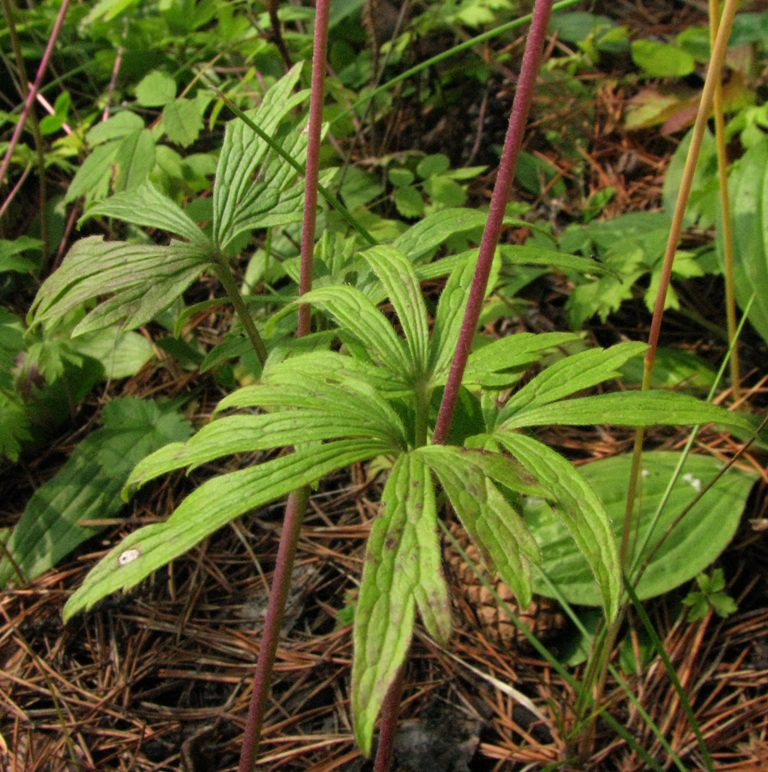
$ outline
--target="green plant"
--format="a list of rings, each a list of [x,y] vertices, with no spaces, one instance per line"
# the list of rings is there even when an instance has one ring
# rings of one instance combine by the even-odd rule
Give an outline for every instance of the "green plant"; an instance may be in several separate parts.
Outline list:
[[[30,317],[34,333],[45,332],[68,314],[76,314],[75,337],[122,324],[127,329],[153,321],[175,306],[203,270],[217,275],[243,326],[204,362],[210,368],[250,345],[261,363],[254,370],[258,381],[223,398],[215,413],[238,408],[245,413],[218,417],[186,442],[176,441],[142,460],[130,476],[127,493],[162,474],[246,451],[261,454],[257,464],[212,478],[184,500],[167,521],[137,530],[105,556],[66,605],[67,618],[116,590],[132,586],[234,518],[290,493],[289,513],[300,513],[282,529],[292,539],[310,488],[331,472],[359,460],[374,459],[389,471],[382,495],[382,510],[371,531],[355,618],[352,702],[356,734],[362,750],[369,750],[379,706],[386,705],[385,728],[392,723],[400,671],[410,643],[417,609],[430,636],[444,643],[450,632],[449,601],[442,573],[437,527],[442,503],[447,500],[474,541],[524,603],[536,585],[535,565],[547,561],[545,538],[521,516],[533,497],[547,504],[572,554],[579,556],[581,576],[610,624],[621,618],[621,567],[616,538],[604,503],[584,475],[535,436],[536,427],[554,425],[721,422],[750,433],[752,422],[684,395],[662,392],[573,395],[613,380],[624,365],[647,351],[643,344],[629,343],[562,356],[564,348],[581,342],[572,333],[518,334],[495,342],[474,337],[488,280],[503,264],[552,264],[583,273],[586,260],[533,245],[519,250],[505,247],[494,257],[520,137],[512,138],[503,158],[506,184],[500,182],[491,213],[438,208],[411,229],[398,224],[389,243],[369,246],[332,216],[316,249],[311,227],[303,239],[300,260],[275,261],[270,239],[252,263],[251,280],[284,273],[296,281],[268,299],[281,309],[268,319],[272,304],[240,292],[228,262],[248,241],[253,229],[292,225],[304,213],[304,224],[314,226],[317,160],[320,125],[303,140],[303,120],[291,113],[302,106],[306,93],[293,93],[301,74],[298,65],[266,94],[260,108],[229,124],[219,159],[210,217],[180,208],[171,186],[140,182],[93,206],[87,215],[121,220],[139,228],[138,241],[104,242],[92,237],[78,242],[41,289]],[[475,250],[428,264],[436,248],[486,222],[491,221],[478,259]],[[431,188],[431,204],[449,204],[434,192],[456,191],[444,161],[434,155],[418,174]],[[420,279],[450,273],[431,327]],[[163,92],[164,111],[177,100],[175,82],[155,69],[146,76]],[[313,95],[322,108],[323,57],[315,57]],[[177,238],[168,245],[150,244],[144,229],[168,230]],[[299,340],[283,339],[296,306],[300,308]],[[521,90],[531,87],[537,55],[534,43]],[[215,299],[174,314],[177,330],[192,310],[209,307]],[[305,194],[297,176],[306,153],[309,181]],[[702,567],[689,565],[670,580],[677,583]],[[318,331],[309,335],[309,306],[315,307]],[[387,317],[376,306],[387,298],[394,311]],[[134,141],[144,141],[146,129],[135,124]],[[538,13],[539,48],[547,21]],[[542,369],[525,383],[524,374],[532,364]],[[588,705],[587,714],[602,711],[600,703]],[[525,108],[515,124],[519,133],[525,120]],[[416,191],[403,174],[400,187]],[[276,141],[269,142],[257,132],[274,133]],[[462,12],[476,12],[476,4],[464,4]],[[713,555],[727,539],[727,533],[713,547]],[[586,266],[595,273],[604,273],[604,266]],[[152,174],[148,161],[139,178]],[[186,431],[173,421],[176,437]]]
[[[682,600],[683,604],[689,607],[688,614],[689,622],[704,618],[711,608],[721,617],[726,617],[737,610],[736,602],[725,591],[725,582],[722,569],[717,567],[710,575],[700,573],[696,578],[698,589],[691,592]]]

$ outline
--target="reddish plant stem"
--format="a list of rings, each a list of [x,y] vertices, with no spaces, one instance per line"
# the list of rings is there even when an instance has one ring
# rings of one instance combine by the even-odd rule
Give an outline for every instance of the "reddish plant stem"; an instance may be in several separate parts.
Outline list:
[[[308,127],[309,138],[307,151],[305,189],[304,217],[303,222],[299,292],[301,296],[311,290],[318,190],[320,141],[321,135],[328,32],[330,0],[317,0],[315,27],[309,122]],[[298,336],[304,336],[310,332],[310,322],[311,310],[309,304],[301,304],[299,308]]]
[[[302,488],[289,496],[280,540],[272,586],[255,674],[251,701],[249,709],[239,767],[239,772],[250,772],[254,769],[263,722],[266,710],[273,667],[283,620],[285,605],[290,586],[293,564],[308,497],[308,488]]]
[[[444,442],[450,426],[455,405],[484,299],[495,250],[497,246],[531,102],[553,0],[536,0],[511,114],[488,216],[479,251],[476,269],[470,291],[458,341],[437,419],[433,439],[435,445]]]
[[[0,184],[3,181],[14,150],[19,139],[27,116],[31,109],[40,87],[52,55],[53,48],[57,40],[67,12],[70,0],[63,0],[38,69],[35,80],[27,94],[25,102],[0,167]],[[27,84],[22,72],[21,84]],[[10,6],[7,2],[3,4],[10,10]]]
[[[381,723],[376,757],[373,772],[388,772],[392,761],[399,705],[404,683],[404,675],[405,667],[401,666],[393,682],[390,686],[381,707]]]
[[[482,306],[495,250],[498,242],[535,85],[543,46],[552,6],[552,0],[536,0],[529,32],[496,182],[461,329],[433,436],[433,444],[443,443],[447,435]],[[402,667],[388,690],[382,709],[379,743],[374,772],[387,772],[390,764],[397,722],[397,707],[403,686],[404,672]]]
[[[239,772],[251,772],[255,767],[262,727],[265,715],[273,667],[283,620],[285,605],[290,586],[295,555],[310,493],[309,487],[305,486],[289,495],[284,518],[270,597],[254,679],[253,691],[247,718],[239,767]],[[301,254],[300,295],[311,290],[319,169],[319,157],[324,97],[324,85],[330,0],[317,0],[313,60],[305,186],[305,197]],[[310,332],[310,306],[300,305],[297,336],[302,337]]]

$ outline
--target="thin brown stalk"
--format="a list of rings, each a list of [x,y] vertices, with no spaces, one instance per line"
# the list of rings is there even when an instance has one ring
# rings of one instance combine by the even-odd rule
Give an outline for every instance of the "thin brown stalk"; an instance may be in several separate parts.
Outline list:
[[[279,546],[266,620],[257,665],[239,767],[240,772],[254,770],[266,708],[274,662],[293,570],[295,555],[310,494],[310,488],[305,486],[293,492],[288,499]],[[299,289],[301,296],[311,289],[319,171],[319,163],[330,0],[317,0],[308,137]],[[300,305],[297,336],[302,337],[310,332],[311,310],[308,305]]]
[[[732,348],[729,362],[733,395],[735,400],[740,399],[740,385],[738,343],[735,339],[737,326],[734,287],[734,257],[728,186],[726,142],[723,109],[722,84],[721,78],[716,78],[713,99],[713,107],[718,166],[720,205],[722,216],[722,229],[726,311],[728,338]],[[720,20],[718,0],[709,0],[710,34],[710,45],[714,51]]]

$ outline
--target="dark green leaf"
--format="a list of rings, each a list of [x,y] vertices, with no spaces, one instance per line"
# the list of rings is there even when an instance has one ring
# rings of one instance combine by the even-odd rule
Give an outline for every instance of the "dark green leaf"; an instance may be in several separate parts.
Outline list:
[[[58,473],[35,491],[6,545],[26,579],[33,579],[55,565],[80,543],[102,530],[103,526],[79,526],[79,521],[114,517],[123,506],[120,491],[132,467],[148,453],[170,441],[182,439],[190,434],[190,427],[187,421],[167,409],[163,410],[154,403],[128,398],[119,398],[109,402],[102,414],[104,427],[92,433],[81,442]],[[0,559],[0,587],[17,575],[9,561]]]

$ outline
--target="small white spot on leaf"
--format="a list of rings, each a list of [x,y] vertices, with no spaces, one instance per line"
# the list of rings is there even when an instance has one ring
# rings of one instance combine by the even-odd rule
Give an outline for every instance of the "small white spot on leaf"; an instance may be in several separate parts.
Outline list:
[[[131,548],[121,553],[118,558],[118,565],[121,566],[127,565],[135,560],[139,557],[141,553],[138,548]]]
[[[683,476],[683,480],[693,487],[697,492],[700,492],[702,488],[702,484],[701,480],[695,477],[690,473],[688,473]]]

